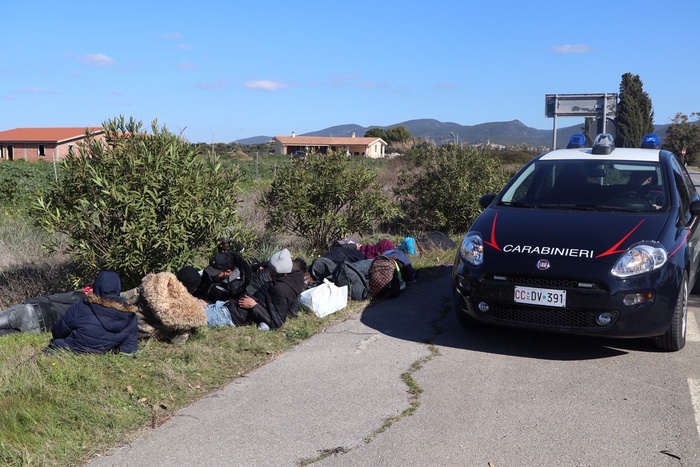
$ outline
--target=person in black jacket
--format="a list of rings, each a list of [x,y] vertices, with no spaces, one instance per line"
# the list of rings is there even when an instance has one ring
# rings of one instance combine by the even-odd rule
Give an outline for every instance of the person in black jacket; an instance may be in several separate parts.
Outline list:
[[[19,332],[30,333],[50,332],[55,324],[66,312],[73,303],[84,299],[86,295],[85,291],[77,291],[40,296],[29,299],[20,304],[14,305],[0,312],[0,336],[8,335]]]
[[[92,294],[87,295],[85,300],[74,303],[54,326],[52,330],[53,337],[47,350],[60,349],[69,349],[76,353],[98,353],[115,352],[134,353],[137,349],[138,320],[136,314],[137,308],[126,303],[121,297],[121,282],[118,274],[113,271],[100,271],[94,281]]]
[[[201,282],[194,294],[197,298],[204,300],[208,303],[214,303],[220,301],[226,301],[239,298],[250,281],[251,275],[250,266],[244,258],[238,253],[230,251],[216,253],[211,259],[208,266],[201,271]]]
[[[272,255],[269,261],[269,267],[270,281],[264,282],[258,290],[251,295],[244,295],[238,299],[210,304],[205,307],[209,326],[240,326],[254,323],[264,330],[282,327],[288,316],[296,316],[298,309],[298,297],[305,287],[303,269],[294,270],[293,264],[290,253],[286,248]]]
[[[360,248],[359,240],[355,237],[349,236],[335,242],[329,251],[324,254],[323,256],[312,261],[310,268],[310,273],[315,281],[322,281],[325,277],[330,277],[337,266],[344,262],[352,263],[366,259]]]

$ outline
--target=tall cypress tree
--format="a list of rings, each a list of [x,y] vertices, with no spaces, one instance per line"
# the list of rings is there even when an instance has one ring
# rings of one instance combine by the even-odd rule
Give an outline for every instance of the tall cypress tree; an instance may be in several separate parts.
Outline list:
[[[617,147],[639,147],[642,139],[645,134],[654,132],[654,127],[653,122],[654,114],[651,100],[649,96],[643,89],[643,85],[639,76],[629,73],[625,73],[622,77],[619,94],[619,100],[617,116],[615,120],[617,126],[618,132],[615,143]]]

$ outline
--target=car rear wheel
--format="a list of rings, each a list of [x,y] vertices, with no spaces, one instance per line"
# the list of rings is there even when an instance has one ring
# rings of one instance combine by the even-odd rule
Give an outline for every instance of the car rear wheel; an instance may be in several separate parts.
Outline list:
[[[669,329],[665,334],[656,339],[656,343],[657,347],[663,350],[670,351],[676,351],[681,349],[685,346],[686,338],[687,317],[688,309],[688,276],[685,272],[683,279]]]

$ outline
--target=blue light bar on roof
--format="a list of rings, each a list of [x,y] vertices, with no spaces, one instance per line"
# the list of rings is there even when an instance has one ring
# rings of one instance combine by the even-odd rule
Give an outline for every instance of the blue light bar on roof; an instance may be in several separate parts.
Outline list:
[[[571,135],[570,139],[567,145],[567,149],[580,148],[582,148],[586,146],[586,136],[583,134],[575,134]]]
[[[641,148],[654,149],[660,149],[660,139],[658,135],[654,133],[644,134],[641,144]]]

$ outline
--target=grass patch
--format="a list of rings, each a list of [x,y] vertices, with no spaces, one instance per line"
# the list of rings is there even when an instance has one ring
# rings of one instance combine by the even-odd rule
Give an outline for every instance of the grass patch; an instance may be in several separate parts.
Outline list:
[[[68,465],[80,463],[136,436],[143,429],[157,427],[172,416],[173,412],[212,392],[236,378],[265,363],[338,320],[345,319],[363,308],[364,302],[353,302],[344,310],[323,320],[306,313],[287,321],[284,327],[276,331],[262,332],[253,327],[199,329],[184,346],[174,346],[153,341],[142,342],[136,355],[75,355],[69,352],[46,354],[42,352],[51,335],[16,334],[0,338],[0,464],[12,466],[29,465]]]

